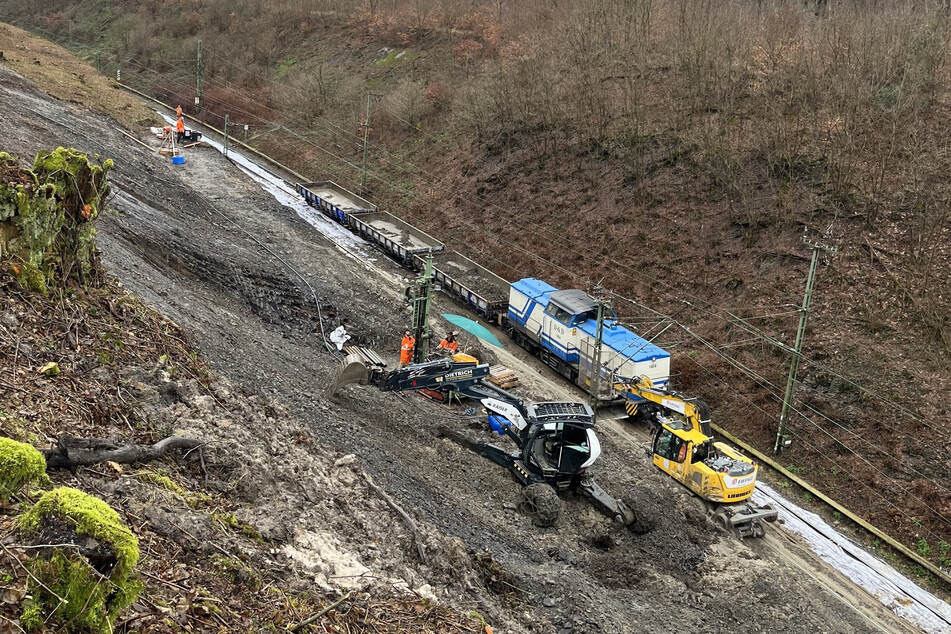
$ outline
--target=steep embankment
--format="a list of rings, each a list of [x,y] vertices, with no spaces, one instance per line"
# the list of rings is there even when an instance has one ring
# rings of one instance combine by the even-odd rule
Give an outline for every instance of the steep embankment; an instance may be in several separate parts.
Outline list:
[[[0,68],[0,89],[11,108],[2,117],[5,126],[17,127],[15,140],[0,132],[0,144],[25,158],[41,145],[59,140],[116,158],[119,189],[110,189],[112,162],[61,149],[39,157],[29,172],[7,154],[0,155],[0,430],[3,470],[0,517],[4,551],[0,555],[0,627],[5,631],[38,630],[45,624],[70,631],[170,631],[179,629],[245,631],[299,626],[303,621],[340,628],[358,626],[393,632],[482,632],[484,624],[468,603],[489,575],[501,575],[490,556],[474,559],[462,543],[419,521],[414,536],[356,461],[319,442],[307,426],[274,400],[235,385],[209,371],[183,330],[126,290],[101,267],[94,229],[130,196],[129,179],[148,175],[150,158],[122,137],[114,121],[42,95],[24,78]],[[172,435],[191,440],[188,450],[126,464],[119,455],[88,464],[81,462],[83,453],[130,445],[149,447]],[[10,439],[61,452],[47,457],[49,480],[16,476],[11,470],[25,467]],[[69,56],[20,40],[40,66],[63,62]],[[35,519],[62,505],[43,491],[56,486],[67,515],[46,525]],[[417,576],[414,541],[419,540],[436,575]],[[92,71],[72,60],[56,90]],[[457,610],[447,607],[446,589],[457,583],[466,603]],[[108,508],[78,492],[102,498],[118,512],[113,523]],[[121,534],[124,550],[102,536]],[[99,98],[110,103],[110,87],[102,85]],[[498,623],[488,602],[479,608]],[[39,526],[30,532],[25,517]]]
[[[940,449],[948,443],[949,327],[946,294],[949,273],[948,136],[943,130],[949,104],[948,23],[944,14],[901,3],[843,6],[816,11],[787,3],[573,2],[466,5],[419,2],[392,5],[339,0],[306,5],[288,0],[263,7],[216,1],[170,13],[152,1],[119,7],[105,3],[68,2],[41,17],[27,1],[4,0],[7,14],[73,46],[102,67],[165,99],[193,103],[197,41],[202,40],[204,119],[220,127],[227,116],[249,140],[315,179],[329,178],[357,187],[367,92],[372,93],[368,184],[373,198],[511,278],[534,274],[579,287],[603,277],[607,286],[676,320],[659,340],[675,353],[676,386],[709,400],[721,424],[766,449],[772,446],[789,357],[774,341],[792,342],[810,255],[800,236],[837,245],[837,254],[821,260],[798,396],[788,427],[794,441],[784,463],[944,567],[950,565],[951,495],[946,484],[951,467]],[[624,299],[614,298],[618,313],[652,337],[669,323]]]

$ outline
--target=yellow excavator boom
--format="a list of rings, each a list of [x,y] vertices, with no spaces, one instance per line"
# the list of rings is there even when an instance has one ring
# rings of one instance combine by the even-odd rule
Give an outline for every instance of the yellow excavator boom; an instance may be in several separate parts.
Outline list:
[[[777,511],[767,508],[759,508],[747,503],[754,491],[758,467],[753,461],[725,443],[713,442],[709,409],[702,401],[670,391],[656,389],[648,376],[635,381],[617,382],[613,385],[615,392],[627,398],[635,407],[627,408],[647,417],[652,428],[651,461],[659,468],[708,502],[722,506],[717,512],[717,518],[722,524],[734,527],[744,536],[762,534],[762,521],[774,521]],[[736,505],[746,503],[742,508]]]

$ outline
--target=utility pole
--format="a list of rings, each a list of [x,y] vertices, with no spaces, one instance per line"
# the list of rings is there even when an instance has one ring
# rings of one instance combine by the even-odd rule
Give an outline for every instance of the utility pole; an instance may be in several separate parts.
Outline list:
[[[199,38],[197,45],[196,72],[196,85],[195,106],[196,112],[200,112],[202,103],[203,93],[203,67],[204,69],[202,58],[202,42]]]
[[[824,251],[834,255],[836,248],[824,244],[817,240],[811,242],[804,233],[802,242],[813,248],[803,301],[800,311],[800,318],[782,406],[773,453],[779,455],[791,441],[784,436],[784,429],[788,422],[788,415],[794,391],[798,369],[801,358],[804,337],[820,251]],[[825,237],[829,236],[828,229]]]
[[[600,284],[595,288],[597,304],[597,321],[594,352],[592,362],[591,393],[591,401],[592,409],[596,409],[599,403],[601,387],[601,357],[603,342],[603,332],[605,315],[610,305],[604,298],[601,292]]]
[[[224,121],[224,132],[223,153],[226,158],[228,154],[228,139],[229,115],[230,114],[226,113]]]
[[[367,160],[368,142],[370,126],[370,113],[371,99],[381,97],[378,94],[368,93],[367,96],[365,121],[363,125],[364,129],[364,138],[362,160],[362,171],[360,191],[361,196],[365,193],[366,186],[367,166]]]
[[[432,252],[428,252],[423,273],[417,279],[413,285],[405,289],[405,299],[413,305],[412,329],[416,342],[413,355],[413,363],[424,362],[429,353],[429,345],[431,334],[428,323],[428,318],[433,282]]]

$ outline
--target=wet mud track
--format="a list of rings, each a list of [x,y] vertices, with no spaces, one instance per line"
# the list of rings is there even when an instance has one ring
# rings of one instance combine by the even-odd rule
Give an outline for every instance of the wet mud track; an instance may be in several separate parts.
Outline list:
[[[226,219],[231,219],[290,263],[314,288],[325,309],[326,327],[346,316],[356,343],[371,346],[394,360],[400,333],[410,318],[393,277],[406,274],[381,259],[373,265],[388,269],[388,279],[374,275],[373,268],[347,255],[261,189],[221,155],[209,149],[188,152],[185,166],[176,166],[122,137],[111,120],[44,96],[24,80],[0,68],[0,147],[28,160],[38,150],[65,144],[115,159],[116,216],[102,216],[99,241],[107,267],[127,286],[182,326],[215,370],[245,387],[279,399],[312,430],[323,445],[342,454],[353,453],[387,491],[416,516],[463,541],[475,553],[488,551],[523,592],[517,599],[498,584],[495,603],[471,605],[499,623],[498,631],[576,632],[699,631],[722,632],[823,632],[907,631],[901,622],[868,597],[840,592],[833,570],[823,581],[774,555],[775,545],[745,544],[717,532],[688,493],[653,470],[631,439],[605,428],[601,436],[605,454],[595,469],[603,488],[632,502],[651,530],[639,535],[618,528],[582,500],[567,499],[556,529],[540,529],[516,509],[520,489],[503,470],[436,435],[439,424],[458,424],[474,437],[482,432],[451,411],[412,395],[400,397],[361,387],[347,387],[338,405],[327,400],[323,390],[336,370],[336,361],[319,345],[317,314],[308,290],[277,261]],[[453,604],[463,606],[468,598],[459,595]]]

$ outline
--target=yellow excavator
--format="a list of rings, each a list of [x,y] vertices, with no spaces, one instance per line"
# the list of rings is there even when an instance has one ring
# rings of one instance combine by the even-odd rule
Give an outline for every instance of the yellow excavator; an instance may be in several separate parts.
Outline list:
[[[715,442],[712,437],[709,408],[700,400],[684,396],[672,391],[655,389],[650,378],[643,377],[635,382],[614,382],[614,391],[626,400],[627,412],[636,418],[646,419],[651,433],[651,457],[654,464],[710,504],[713,520],[723,527],[735,529],[741,537],[761,537],[765,531],[763,522],[774,522],[777,518],[777,511],[768,506],[755,506],[750,500],[756,484],[758,464],[723,442]]]

